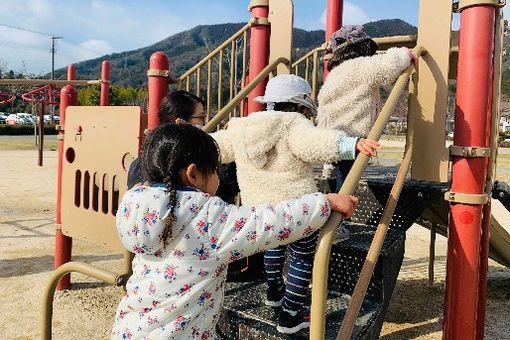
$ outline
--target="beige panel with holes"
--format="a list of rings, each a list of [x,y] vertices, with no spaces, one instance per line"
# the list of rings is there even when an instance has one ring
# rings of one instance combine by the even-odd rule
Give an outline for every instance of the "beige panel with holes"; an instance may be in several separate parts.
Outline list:
[[[448,173],[448,151],[445,146],[447,101],[448,93],[448,76],[450,52],[452,9],[452,1],[436,0],[421,0],[419,8],[419,24],[417,45],[424,47],[428,53],[419,60],[418,73],[413,75],[414,89],[411,93],[409,104],[409,110],[416,118],[414,137],[414,148],[412,164],[412,179],[446,182]]]
[[[88,241],[121,252],[123,248],[118,238],[115,223],[115,215],[119,202],[127,187],[127,171],[132,160],[137,156],[139,148],[139,137],[141,122],[141,109],[137,107],[95,107],[78,106],[67,108],[66,113],[63,168],[62,201],[62,230],[65,235],[78,239]]]

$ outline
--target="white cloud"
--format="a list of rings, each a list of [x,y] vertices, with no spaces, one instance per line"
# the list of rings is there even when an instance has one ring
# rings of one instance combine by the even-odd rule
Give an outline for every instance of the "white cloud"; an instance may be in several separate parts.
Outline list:
[[[343,7],[343,25],[363,24],[371,21],[369,15],[360,7],[346,0]],[[313,20],[308,19],[308,16],[300,17],[296,18],[295,26],[301,28],[309,30],[317,30],[322,29],[323,31],[326,27],[327,15],[327,8],[324,8],[319,18],[311,19]]]
[[[199,25],[233,22],[248,22],[250,15],[245,6],[225,1],[213,0],[173,1],[104,0],[76,1],[42,0],[1,0],[3,15],[0,19],[0,24],[24,28],[35,31],[62,36],[62,40],[57,41],[57,52],[55,58],[56,68],[63,67],[70,63],[98,57],[105,54],[136,49],[150,45],[171,35]],[[10,69],[21,70],[20,61],[24,61],[28,71],[34,73],[45,73],[51,70],[51,36],[36,34],[0,26],[0,62],[7,62]]]
[[[369,16],[367,15],[361,7],[355,5],[348,1],[344,2],[343,15],[343,24],[348,25],[363,24],[371,21]]]

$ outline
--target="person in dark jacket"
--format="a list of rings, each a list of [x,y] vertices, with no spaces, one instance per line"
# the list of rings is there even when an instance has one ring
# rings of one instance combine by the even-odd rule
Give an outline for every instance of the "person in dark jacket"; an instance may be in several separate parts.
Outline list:
[[[204,104],[203,100],[200,98],[187,91],[179,90],[168,94],[162,101],[159,108],[158,117],[161,124],[166,123],[171,123],[180,124],[187,123],[195,126],[199,128],[203,127],[205,121]],[[128,189],[132,188],[135,184],[145,182],[141,172],[140,160],[137,157],[131,164],[128,173],[128,179],[127,181]]]

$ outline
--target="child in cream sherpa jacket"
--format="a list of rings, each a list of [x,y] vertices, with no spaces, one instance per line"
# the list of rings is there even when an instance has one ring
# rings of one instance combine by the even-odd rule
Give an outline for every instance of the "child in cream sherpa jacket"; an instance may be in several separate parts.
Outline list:
[[[310,97],[311,88],[305,80],[294,75],[279,75],[268,82],[264,97],[258,97],[258,101],[265,103],[268,111],[252,113],[248,117],[230,119],[227,129],[211,134],[219,145],[222,163],[236,162],[238,180],[242,202],[251,205],[266,203],[274,203],[317,191],[317,186],[313,177],[313,165],[322,163],[354,158],[356,149],[374,155],[379,143],[347,135],[343,132],[315,127],[309,119],[315,111],[315,106]],[[308,287],[311,277],[311,270],[318,232],[292,243],[289,248],[290,258],[289,273],[285,287],[281,276],[285,257],[285,246],[266,251],[264,259],[268,286],[266,305],[275,307],[282,306],[277,326],[277,330],[283,333],[292,334],[308,326],[307,312],[304,306]],[[294,219],[291,214],[288,219]]]
[[[357,25],[353,26],[348,25],[333,34],[331,41],[333,56],[328,65],[330,72],[318,95],[319,106],[317,119],[319,127],[343,131],[350,135],[367,137],[377,117],[380,101],[379,90],[381,85],[391,85],[398,77],[411,63],[414,57],[410,49],[404,48],[390,48],[385,54],[376,54],[378,46],[365,32],[362,27]],[[336,183],[336,191],[339,190],[352,165],[350,161],[344,161],[337,164]],[[326,164],[324,174],[331,172]]]
[[[341,130],[352,136],[367,136],[377,117],[378,106],[380,101],[379,91],[380,85],[391,85],[405,69],[410,65],[413,58],[411,51],[406,48],[389,48],[385,54],[375,54],[377,46],[363,30],[361,26],[345,26],[333,35],[331,46],[333,53],[333,57],[329,64],[330,72],[321,89],[318,96],[318,127]]]

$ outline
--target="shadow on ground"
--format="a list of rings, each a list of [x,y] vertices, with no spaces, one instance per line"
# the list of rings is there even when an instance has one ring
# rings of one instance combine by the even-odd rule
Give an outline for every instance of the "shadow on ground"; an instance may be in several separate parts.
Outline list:
[[[4,278],[21,276],[41,273],[42,272],[48,272],[53,270],[54,257],[49,255],[44,255],[46,256],[20,258],[5,260],[0,260],[0,278]],[[122,259],[122,255],[102,255],[98,256],[92,255],[85,255],[83,256],[73,256],[72,261],[76,261],[90,263],[101,261],[105,261],[118,260]]]

